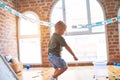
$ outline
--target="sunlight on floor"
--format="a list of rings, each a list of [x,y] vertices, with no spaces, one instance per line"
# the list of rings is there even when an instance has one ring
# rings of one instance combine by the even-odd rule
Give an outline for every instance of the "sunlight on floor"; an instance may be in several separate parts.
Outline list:
[[[94,70],[93,66],[84,66],[80,67],[69,67],[67,71],[61,75],[59,76],[58,80],[95,80],[94,77]],[[31,68],[28,70],[24,69],[23,72],[23,76],[24,80],[49,80],[49,79],[52,74],[54,70],[53,68]],[[101,77],[98,79],[96,80],[109,80],[105,78],[107,77],[105,76],[103,77],[101,79]]]

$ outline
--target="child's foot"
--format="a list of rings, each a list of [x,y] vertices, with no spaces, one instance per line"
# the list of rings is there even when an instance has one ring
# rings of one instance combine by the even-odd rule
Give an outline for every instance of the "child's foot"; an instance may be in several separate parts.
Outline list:
[[[55,80],[55,78],[53,76],[49,79],[51,80]]]
[[[58,80],[58,78],[55,79]]]

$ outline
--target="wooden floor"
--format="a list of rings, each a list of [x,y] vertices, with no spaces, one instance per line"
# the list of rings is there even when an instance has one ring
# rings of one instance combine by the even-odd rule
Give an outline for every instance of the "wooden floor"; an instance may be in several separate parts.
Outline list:
[[[58,80],[120,80],[120,67],[108,66],[107,65],[107,69],[103,68],[105,69],[99,69],[101,70],[97,69],[93,69],[95,68],[92,66],[79,66],[77,67],[69,67],[67,71],[61,75],[59,76]],[[49,79],[52,74],[54,70],[53,68],[31,68],[28,70],[24,69],[23,72],[23,80],[49,80]]]

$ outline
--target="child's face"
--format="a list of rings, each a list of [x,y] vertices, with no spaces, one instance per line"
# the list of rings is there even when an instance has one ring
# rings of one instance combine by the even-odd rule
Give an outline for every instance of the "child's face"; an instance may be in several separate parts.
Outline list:
[[[64,28],[59,28],[58,32],[59,32],[60,35],[63,35],[66,29],[66,27],[62,27]]]

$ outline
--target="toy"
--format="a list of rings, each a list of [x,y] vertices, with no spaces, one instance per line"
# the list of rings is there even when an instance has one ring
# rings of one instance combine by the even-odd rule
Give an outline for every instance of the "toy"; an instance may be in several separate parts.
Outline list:
[[[22,69],[24,69],[24,65],[22,65]]]
[[[113,63],[114,66],[117,66],[117,62],[115,60]]]
[[[30,69],[31,66],[30,65],[26,65],[26,69]]]
[[[117,63],[117,66],[120,67],[120,63]]]

